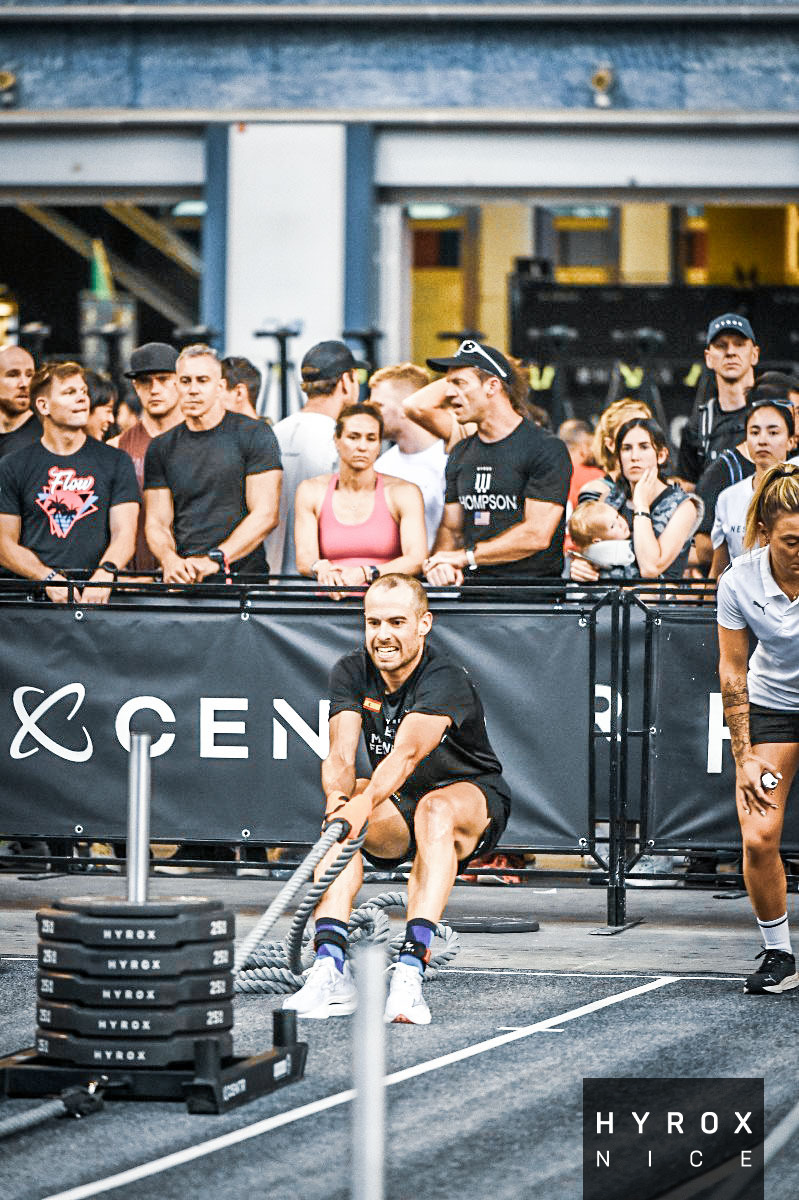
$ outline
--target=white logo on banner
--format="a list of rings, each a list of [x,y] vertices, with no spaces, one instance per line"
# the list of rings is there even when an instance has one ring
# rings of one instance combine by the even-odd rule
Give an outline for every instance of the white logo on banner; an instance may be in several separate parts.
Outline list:
[[[87,761],[93,754],[93,743],[85,726],[81,726],[86,742],[84,749],[76,751],[57,743],[40,729],[37,723],[52,707],[67,696],[74,695],[76,700],[66,718],[70,722],[85,699],[85,686],[77,682],[63,686],[40,703],[32,712],[28,712],[24,702],[25,695],[30,692],[44,694],[42,689],[30,686],[18,687],[13,694],[13,705],[21,725],[10,746],[10,756],[14,759],[24,759],[38,752],[40,745],[56,756],[71,762],[79,763]],[[22,745],[28,735],[39,744],[23,750]]]
[[[29,691],[44,695],[42,689],[30,686],[18,687],[13,695],[13,704],[21,725],[11,744],[9,752],[13,759],[24,759],[36,754],[40,746],[59,758],[78,763],[88,761],[93,755],[93,741],[85,726],[80,726],[87,742],[83,749],[76,750],[60,745],[36,724],[49,710],[67,696],[76,697],[66,720],[72,720],[86,697],[84,684],[76,682],[62,687],[45,699],[30,713],[25,708],[24,697]],[[199,697],[199,757],[205,759],[248,759],[250,750],[246,744],[219,743],[218,735],[246,738],[247,728],[245,720],[223,720],[218,714],[228,712],[246,713],[250,704],[247,697],[203,697]],[[272,758],[285,761],[288,757],[289,730],[319,758],[324,759],[329,751],[329,700],[320,700],[318,704],[318,726],[314,729],[285,698],[276,698],[272,701],[273,713]],[[114,723],[116,738],[122,748],[129,753],[131,748],[131,724],[135,715],[143,710],[154,712],[166,726],[176,724],[175,712],[163,698],[150,695],[140,695],[127,700],[119,708]],[[167,753],[175,743],[176,733],[164,731],[151,744],[149,757],[154,758]],[[39,744],[23,748],[27,737]]]

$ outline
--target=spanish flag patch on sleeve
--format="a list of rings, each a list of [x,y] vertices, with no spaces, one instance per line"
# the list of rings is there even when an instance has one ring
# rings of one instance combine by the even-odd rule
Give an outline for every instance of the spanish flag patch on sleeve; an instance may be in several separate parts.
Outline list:
[[[365,697],[363,701],[363,707],[374,713],[380,713],[382,706],[381,702],[369,697]]]

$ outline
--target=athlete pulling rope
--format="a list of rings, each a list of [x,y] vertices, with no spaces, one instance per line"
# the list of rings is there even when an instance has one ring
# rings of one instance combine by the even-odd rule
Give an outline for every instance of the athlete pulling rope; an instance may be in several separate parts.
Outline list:
[[[456,877],[473,856],[491,851],[504,831],[510,809],[510,794],[486,732],[482,703],[468,674],[425,643],[433,623],[424,589],[414,578],[390,573],[377,579],[364,595],[365,646],[342,657],[331,673],[330,750],[321,770],[326,804],[325,823],[344,821],[346,836],[357,836],[369,820],[362,848],[330,884],[316,909],[315,944],[316,958],[302,989],[282,1003],[301,1017],[322,1019],[354,1012],[357,995],[347,957],[349,916],[363,878],[362,854],[377,867],[388,870],[410,859],[406,934],[393,973],[384,1015],[388,1022],[429,1024],[431,1012],[422,995],[422,982],[434,935]],[[356,754],[362,733],[373,772],[371,778],[356,778]],[[340,850],[332,846],[314,872],[319,880]]]

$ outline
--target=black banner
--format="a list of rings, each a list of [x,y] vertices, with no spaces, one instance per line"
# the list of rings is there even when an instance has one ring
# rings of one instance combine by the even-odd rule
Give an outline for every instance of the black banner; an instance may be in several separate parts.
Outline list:
[[[4,649],[0,678],[0,759],[3,779],[0,830],[4,835],[124,837],[126,832],[128,751],[131,719],[145,713],[153,724],[151,837],[156,840],[313,841],[318,834],[322,805],[318,767],[327,750],[327,675],[335,660],[362,640],[362,617],[357,610],[322,602],[312,611],[179,611],[157,608],[83,611],[26,605],[0,608],[0,635]],[[478,685],[486,709],[489,734],[512,790],[515,805],[504,843],[575,849],[588,832],[589,659],[590,625],[576,608],[540,613],[459,607],[436,615],[432,638],[453,660],[467,667]]]

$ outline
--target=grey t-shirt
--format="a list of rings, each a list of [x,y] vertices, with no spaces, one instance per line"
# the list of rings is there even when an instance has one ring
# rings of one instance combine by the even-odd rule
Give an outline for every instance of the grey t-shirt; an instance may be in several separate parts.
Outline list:
[[[335,430],[335,421],[325,414],[301,410],[276,423],[273,431],[279,443],[283,468],[283,477],[278,524],[265,540],[264,544],[270,571],[276,574],[297,574],[294,538],[294,498],[299,484],[306,479],[335,471],[337,464],[337,455],[333,439]]]

